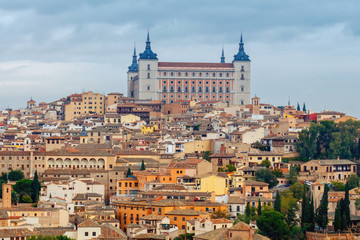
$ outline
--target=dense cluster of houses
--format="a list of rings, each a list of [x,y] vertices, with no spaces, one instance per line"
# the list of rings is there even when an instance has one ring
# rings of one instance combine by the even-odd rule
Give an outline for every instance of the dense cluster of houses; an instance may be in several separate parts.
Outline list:
[[[358,171],[357,164],[349,160],[315,160],[304,163],[284,160],[297,156],[296,144],[300,130],[309,127],[311,121],[331,120],[338,122],[353,118],[342,113],[327,111],[319,113],[296,109],[292,106],[276,107],[269,104],[261,104],[258,97],[252,98],[252,104],[240,106],[218,101],[202,101],[184,100],[167,104],[157,101],[130,99],[119,93],[102,94],[90,92],[74,94],[50,103],[37,103],[31,98],[24,109],[0,111],[0,172],[7,173],[14,170],[21,170],[26,178],[32,179],[36,171],[42,183],[38,205],[11,202],[11,187],[16,183],[9,181],[2,185],[2,195],[0,215],[0,236],[4,239],[26,238],[35,235],[63,235],[76,239],[173,239],[182,234],[193,234],[195,239],[267,239],[256,233],[256,223],[232,223],[239,214],[244,214],[247,204],[256,208],[258,204],[270,205],[274,202],[275,192],[268,184],[254,179],[256,171],[266,166],[272,169],[278,168],[286,175],[292,167],[300,167],[299,179],[311,182],[316,204],[320,201],[323,189],[322,183],[334,181],[344,181]],[[287,178],[278,178],[278,187],[287,187]],[[229,219],[213,217],[217,212],[225,212]],[[351,200],[355,201],[357,192],[353,192]]]

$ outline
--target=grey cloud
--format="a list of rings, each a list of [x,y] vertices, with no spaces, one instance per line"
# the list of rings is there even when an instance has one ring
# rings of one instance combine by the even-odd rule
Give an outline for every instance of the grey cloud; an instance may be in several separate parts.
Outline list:
[[[127,67],[131,60],[133,43],[136,42],[138,52],[143,51],[146,31],[150,29],[153,49],[157,52],[161,61],[219,61],[221,46],[225,45],[226,61],[231,61],[237,50],[240,32],[244,32],[245,47],[252,60],[253,73],[252,93],[256,93],[266,101],[276,105],[285,104],[289,94],[295,101],[306,101],[310,107],[320,111],[324,106],[360,116],[359,110],[348,106],[347,101],[357,94],[354,90],[360,87],[359,80],[360,70],[353,64],[359,62],[359,49],[358,36],[360,32],[358,24],[360,18],[357,12],[360,6],[360,1],[282,1],[268,0],[240,1],[236,0],[226,1],[201,0],[197,1],[156,1],[76,0],[53,1],[43,0],[2,0],[0,5],[0,84],[25,81],[33,84],[25,89],[6,87],[0,95],[0,108],[11,103],[19,107],[31,95],[48,100],[91,88],[107,92],[117,88],[124,92]],[[1,66],[10,62],[21,62],[25,60],[30,62],[26,69],[36,66],[39,72],[46,72],[45,76],[34,77],[19,69],[8,71],[2,71]],[[60,83],[69,81],[70,87]],[[81,65],[75,70],[75,64]],[[15,93],[7,96],[7,92]],[[334,99],[334,95],[342,96]]]

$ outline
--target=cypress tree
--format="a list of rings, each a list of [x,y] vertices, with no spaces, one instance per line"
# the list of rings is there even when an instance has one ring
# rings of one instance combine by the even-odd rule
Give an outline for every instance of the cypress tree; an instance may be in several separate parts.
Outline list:
[[[131,167],[129,167],[126,174],[126,177],[131,177],[132,175],[130,168]]]
[[[32,198],[34,203],[37,203],[39,199],[39,195],[41,186],[39,181],[38,178],[37,170],[36,169],[34,176],[32,184]]]
[[[315,217],[315,221],[319,227],[323,228],[324,230],[327,226],[328,222],[328,196],[329,186],[326,184],[325,183],[324,193],[319,206],[316,211]]]
[[[346,203],[344,199],[343,198],[339,200],[340,204],[339,210],[340,214],[340,230],[343,231],[347,229],[347,225],[346,214],[344,210],[346,207]]]
[[[341,230],[341,219],[340,204],[340,199],[337,203],[336,209],[335,212],[334,222],[333,224],[335,232],[338,232],[336,231]]]
[[[345,192],[344,207],[341,211],[344,215],[344,219],[346,224],[346,229],[351,225],[350,210],[349,190],[349,188],[348,181],[345,185]]]
[[[281,200],[280,195],[278,190],[276,196],[276,197],[274,205],[274,210],[280,212],[281,214]]]
[[[262,209],[260,199],[260,197],[258,201],[258,205],[257,214],[260,216],[262,213]]]
[[[306,112],[306,106],[304,101],[303,106],[303,111]]]
[[[144,160],[142,160],[141,169],[139,170],[143,171],[147,168],[145,168]]]
[[[301,218],[301,226],[303,227],[308,221],[308,199],[306,195],[306,188],[304,185],[304,189],[302,199],[302,206],[301,211],[302,209]]]
[[[310,231],[314,231],[315,227],[315,223],[314,210],[314,201],[313,196],[311,196],[311,200],[309,206],[308,213],[307,213],[309,217],[308,216],[309,229]]]
[[[297,111],[300,111],[301,110],[300,107],[299,103],[297,103]]]
[[[245,209],[245,213],[246,217],[248,217],[250,220],[251,216],[251,211],[250,204],[248,201]]]

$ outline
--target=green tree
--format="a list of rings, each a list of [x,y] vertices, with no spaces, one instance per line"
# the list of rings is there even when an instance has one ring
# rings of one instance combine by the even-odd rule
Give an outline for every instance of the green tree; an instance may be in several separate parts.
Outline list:
[[[282,192],[281,197],[281,212],[285,217],[286,221],[290,228],[291,228],[296,225],[297,225],[298,220],[296,214],[299,208],[298,205],[298,199],[296,199],[293,195],[292,191],[289,190],[287,191]]]
[[[345,196],[343,206],[342,211],[341,211],[344,216],[344,223],[346,227],[346,229],[351,225],[350,208],[349,190],[349,188],[348,181],[345,185]]]
[[[264,160],[258,165],[263,166],[265,166],[263,167],[269,168],[271,164],[269,160],[266,159]]]
[[[126,177],[131,177],[132,175],[132,173],[130,167],[129,167],[126,174]]]
[[[350,175],[350,176],[347,181],[349,189],[349,190],[353,189],[357,187],[359,187],[359,177],[357,175],[354,174]]]
[[[315,221],[319,227],[323,228],[324,230],[327,226],[328,222],[328,194],[329,188],[327,184],[325,184],[324,192],[319,206],[316,210],[315,217]]]
[[[31,195],[32,193],[32,182],[34,181],[27,179],[23,179],[18,181],[17,181],[15,185],[13,187],[14,191],[16,191],[19,195],[24,194]]]
[[[269,188],[271,188],[277,185],[278,183],[278,181],[275,175],[268,169],[259,169],[255,174],[255,178],[257,181],[261,181],[269,184]]]
[[[32,203],[33,201],[31,197],[32,196],[26,195],[22,195],[21,200],[23,203]]]
[[[272,172],[276,177],[281,178],[283,177],[283,172],[280,170],[282,169],[276,168],[273,170],[272,171]]]
[[[334,222],[333,223],[334,229],[336,232],[340,230],[341,230],[341,220],[340,199],[337,203],[336,209],[335,212]]]
[[[230,164],[229,164],[227,165],[226,166],[227,169],[225,170],[228,172],[235,172],[236,171],[236,167]]]
[[[300,107],[299,103],[297,103],[297,111],[300,111],[301,110]]]
[[[275,240],[289,239],[289,228],[286,223],[285,221],[285,217],[279,212],[272,210],[265,210],[262,214],[257,221],[257,225],[259,229],[261,234],[263,234],[272,239]]]
[[[305,101],[303,104],[303,111],[306,112],[307,111],[306,108]]]
[[[339,191],[343,191],[345,190],[345,186],[344,183],[343,183],[339,181],[335,181],[331,182],[336,190]]]
[[[314,231],[315,227],[315,220],[314,203],[313,196],[311,196],[311,198],[310,202],[308,206],[308,210],[307,211],[309,216],[308,221],[308,227],[309,231]]]
[[[290,184],[292,185],[296,183],[297,181],[298,176],[298,172],[299,172],[296,167],[291,167],[289,173],[287,177],[287,179],[289,183]]]
[[[262,213],[261,202],[259,197],[258,204],[257,213],[260,217]]]
[[[304,189],[302,199],[302,204],[301,211],[302,209],[301,218],[301,226],[304,227],[307,222],[308,224],[309,215],[307,206],[309,202],[308,198],[306,194],[306,188],[304,184]]]
[[[317,138],[319,131],[318,127],[315,123],[311,123],[309,129],[303,129],[299,134],[299,140],[296,144],[297,150],[299,152],[301,159],[306,160],[312,159],[316,156],[317,150],[316,146]]]
[[[144,160],[142,160],[141,168],[140,171],[144,171],[146,169],[145,166]]]
[[[274,205],[274,210],[280,212],[281,212],[281,199],[279,191],[277,191]]]
[[[304,185],[299,182],[297,182],[292,185],[291,185],[289,189],[292,193],[294,198],[297,198],[295,199],[300,200],[302,198],[304,190]]]
[[[39,195],[41,187],[41,185],[38,179],[38,176],[37,171],[36,169],[32,183],[32,196],[31,194],[33,201],[33,202],[37,203],[39,199]]]
[[[236,219],[235,219],[233,224],[235,225],[239,222],[241,221],[246,223],[249,224],[250,220],[251,219],[244,214],[238,214]]]
[[[1,179],[3,179],[5,181],[9,180],[12,181],[16,181],[20,180],[24,178],[24,173],[23,175],[22,171],[18,170],[11,170],[8,174],[6,173],[2,173]]]
[[[14,205],[18,205],[17,204],[19,201],[19,196],[13,189],[11,192],[11,200]]]
[[[245,210],[245,215],[250,221],[251,216],[252,218],[251,213],[251,209],[250,204],[251,203],[247,202]]]

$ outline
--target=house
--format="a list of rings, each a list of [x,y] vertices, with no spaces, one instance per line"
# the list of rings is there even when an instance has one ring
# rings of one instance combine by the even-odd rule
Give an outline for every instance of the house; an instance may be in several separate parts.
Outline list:
[[[215,172],[228,168],[225,166],[230,165],[234,165],[234,162],[236,162],[236,155],[231,153],[213,153],[215,154],[210,155],[211,162],[212,164],[212,168],[213,172]]]
[[[349,160],[340,159],[333,160],[327,159],[329,160],[312,160],[301,164],[299,175],[299,179],[304,180],[315,181],[319,181],[327,183],[334,181],[346,182],[349,177],[353,174],[357,174],[357,164]]]
[[[199,219],[195,220],[195,235],[199,235],[208,232],[218,229],[223,228],[229,228],[233,226],[233,221],[227,219],[222,218],[218,219]]]

